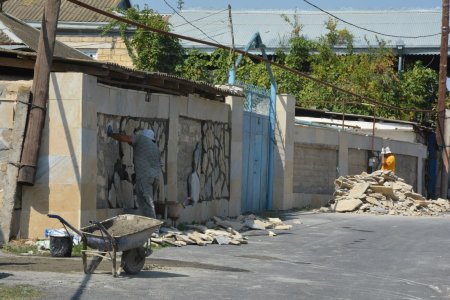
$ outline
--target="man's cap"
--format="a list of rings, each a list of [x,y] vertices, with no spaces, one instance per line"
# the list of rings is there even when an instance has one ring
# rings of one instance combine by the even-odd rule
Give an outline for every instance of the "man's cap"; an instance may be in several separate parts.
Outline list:
[[[385,154],[391,154],[392,153],[389,147],[387,147],[383,150],[385,150],[384,153]]]
[[[151,139],[151,140],[155,140],[155,135],[153,131],[154,130],[148,129],[146,129],[142,131],[142,135],[147,137]]]

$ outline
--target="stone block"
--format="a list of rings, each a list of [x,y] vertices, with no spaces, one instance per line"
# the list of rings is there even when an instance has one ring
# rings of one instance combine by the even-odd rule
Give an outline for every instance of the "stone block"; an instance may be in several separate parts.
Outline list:
[[[49,100],[47,108],[47,115],[49,128],[59,127],[70,128],[77,128],[81,127],[81,99],[77,100],[63,100],[60,99],[56,100]]]
[[[369,183],[365,182],[361,182],[354,185],[352,189],[349,191],[348,198],[360,198],[364,196],[366,191],[369,186]]]
[[[363,203],[361,200],[357,199],[349,199],[347,200],[342,200],[337,202],[335,209],[336,212],[350,212],[355,210],[359,208]]]
[[[83,93],[83,73],[74,73],[69,72],[65,73],[50,73],[49,100],[54,100],[58,99],[67,100],[81,100]]]
[[[77,185],[81,183],[81,177],[80,164],[76,157],[66,156],[40,156],[38,162],[38,166],[36,174],[36,184],[73,184]]]
[[[376,185],[370,185],[370,189],[375,193],[379,193],[385,196],[397,201],[398,199],[397,195],[394,192],[393,188],[391,187],[382,186]]]
[[[14,116],[14,109],[15,103],[11,101],[0,101],[0,128],[4,128],[6,129],[13,128]]]

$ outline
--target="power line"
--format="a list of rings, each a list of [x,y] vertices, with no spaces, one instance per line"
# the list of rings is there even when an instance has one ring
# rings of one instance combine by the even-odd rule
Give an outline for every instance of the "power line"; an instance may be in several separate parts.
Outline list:
[[[209,36],[201,29],[197,26],[193,24],[189,21],[176,10],[165,0],[163,0],[166,5],[170,7],[173,11],[175,13],[187,22],[187,23],[196,28],[201,32],[208,38],[219,44],[220,43],[213,38]]]
[[[228,10],[227,7],[226,9],[210,14],[200,18],[189,21],[192,23],[192,22],[196,22],[218,14]],[[186,23],[178,24],[179,25],[172,27],[175,28],[188,24],[191,24],[188,22],[184,22]]]
[[[315,8],[336,19],[344,23],[359,29],[373,33],[384,36],[398,38],[408,38],[413,39],[427,37],[431,37],[440,35],[442,33],[430,34],[428,35],[410,36],[395,35],[387,34],[379,32],[356,25],[345,20],[325,10],[310,2],[306,0],[302,0],[305,2]]]
[[[272,61],[268,59],[250,53],[239,49],[235,49],[235,52],[260,62],[264,62],[302,77],[347,94],[357,97],[370,103],[397,110],[417,112],[425,112],[436,113],[431,110],[427,110],[408,108],[403,108],[388,104],[383,103],[379,101],[366,96],[360,95],[344,89],[325,81],[316,78],[292,68]],[[118,21],[122,22],[157,33],[169,36],[175,38],[189,41],[227,50],[232,50],[232,48],[221,44],[197,39],[191,37],[178,34],[151,27],[132,20],[127,19],[94,7],[78,0],[66,0],[68,1]]]

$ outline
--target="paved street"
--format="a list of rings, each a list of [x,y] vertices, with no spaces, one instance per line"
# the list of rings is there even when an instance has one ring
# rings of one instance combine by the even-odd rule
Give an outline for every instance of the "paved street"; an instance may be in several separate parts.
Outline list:
[[[38,286],[45,292],[45,299],[141,299],[337,299],[448,299],[450,294],[450,232],[450,216],[438,217],[407,217],[336,214],[291,213],[286,215],[286,224],[293,224],[293,231],[280,231],[277,237],[270,237],[261,231],[249,232],[249,244],[241,246],[191,246],[158,250],[148,259],[147,266],[150,270],[143,271],[137,276],[114,278],[104,270],[86,277],[81,271],[81,258],[73,258],[74,269],[65,273],[21,271],[28,267],[38,270],[32,259],[24,258],[24,264],[8,263],[8,257],[0,257],[0,283],[7,284],[27,283]],[[294,220],[301,220],[302,224],[294,224]],[[101,263],[107,267],[107,262]]]

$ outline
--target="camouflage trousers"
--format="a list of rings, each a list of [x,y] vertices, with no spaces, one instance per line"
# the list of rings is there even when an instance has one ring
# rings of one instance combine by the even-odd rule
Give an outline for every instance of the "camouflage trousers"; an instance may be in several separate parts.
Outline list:
[[[157,197],[157,193],[159,185],[159,181],[158,178],[151,177],[149,178],[137,179],[136,185],[137,203],[142,211],[144,216],[152,218],[156,218],[155,210],[154,205],[154,201]]]

